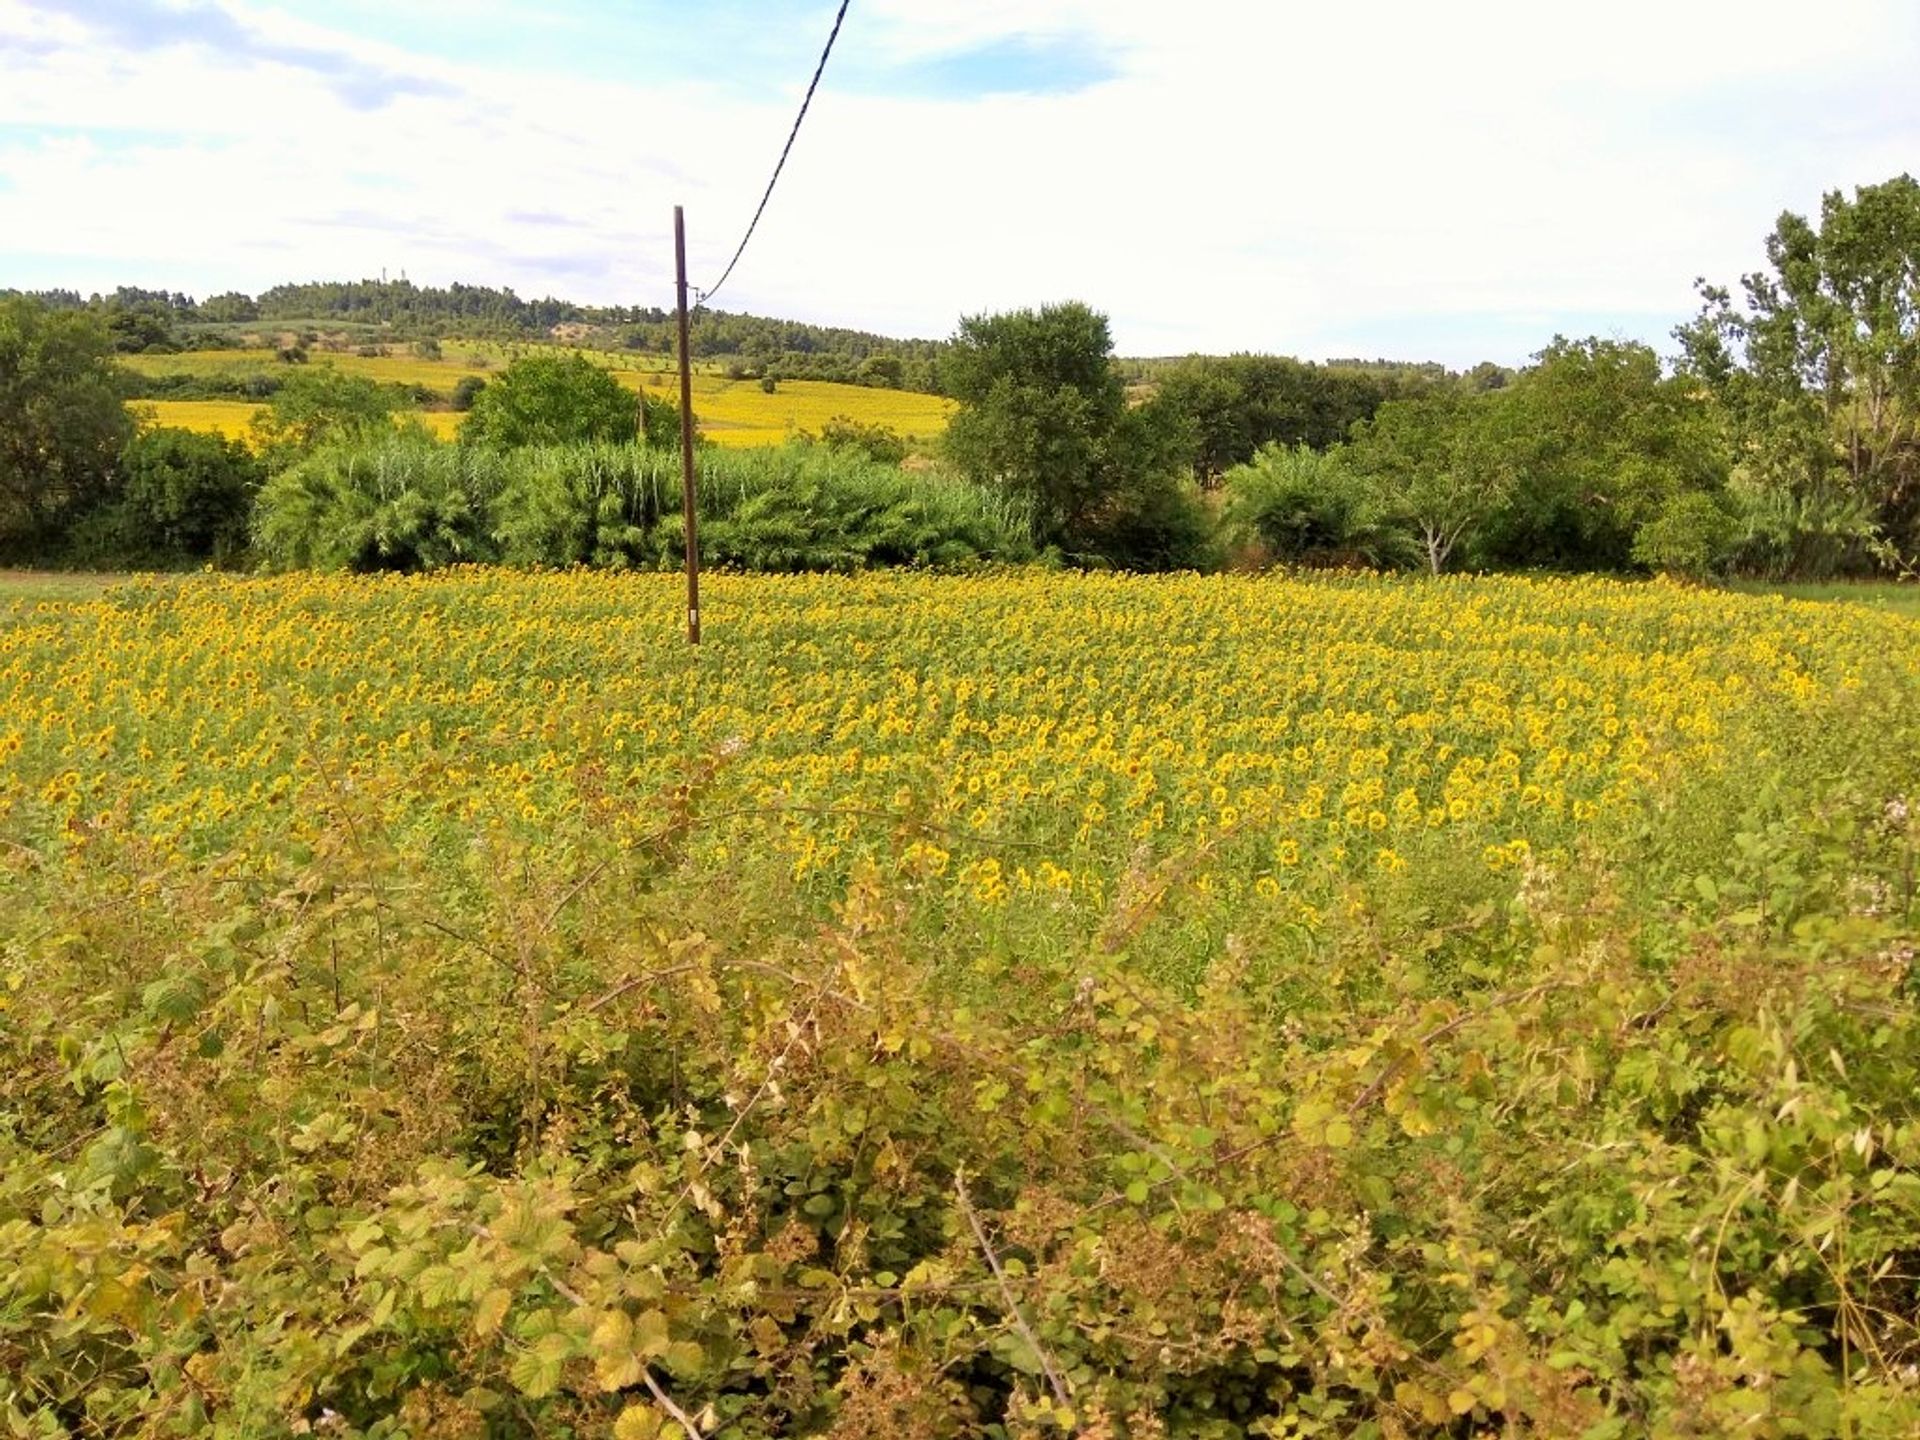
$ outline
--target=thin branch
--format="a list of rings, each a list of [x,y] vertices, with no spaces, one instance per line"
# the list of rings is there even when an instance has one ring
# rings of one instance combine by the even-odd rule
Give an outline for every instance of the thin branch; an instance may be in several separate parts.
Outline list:
[[[602,875],[613,862],[610,856],[589,869],[552,907],[542,924],[539,933],[544,934],[550,932],[562,913],[575,898]]]
[[[1060,1408],[1071,1412],[1073,1407],[1070,1394],[1051,1356],[1030,1326],[1008,1280],[968,1194],[964,1179],[964,1169],[955,1173],[955,1192],[960,1207],[999,1286],[1001,1295],[1016,1328],[1037,1357]]]
[[[642,1379],[655,1400],[681,1427],[690,1440],[702,1440],[699,1429],[681,1407],[677,1405],[659,1384],[648,1367],[643,1364],[641,1368]],[[543,1261],[537,1265],[537,1273],[563,1298],[580,1310],[592,1309],[584,1297],[554,1274]],[[471,1234],[494,1243],[500,1243],[488,1228],[478,1223],[470,1223],[467,1228]]]
[[[643,1364],[641,1368],[641,1377],[654,1399],[680,1426],[690,1440],[702,1440],[699,1429],[685,1411],[671,1399],[655,1378],[650,1368]]]
[[[585,1015],[594,1013],[640,987],[696,968],[692,963],[655,971],[650,971],[623,981],[584,1007],[579,1013]]]
[[[1570,982],[1548,981],[1519,992],[1497,996],[1484,1005],[1468,1010],[1421,1036],[1414,1043],[1414,1051],[1422,1051],[1472,1022],[1507,1006],[1524,1002],[1555,990],[1567,988]],[[1347,1112],[1350,1117],[1356,1115],[1374,1101],[1407,1067],[1407,1058],[1400,1057],[1389,1063],[1349,1106]]]

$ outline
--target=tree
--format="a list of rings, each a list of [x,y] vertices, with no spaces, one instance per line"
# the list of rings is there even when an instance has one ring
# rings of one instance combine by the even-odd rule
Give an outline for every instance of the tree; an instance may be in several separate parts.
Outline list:
[[[1041,543],[1073,546],[1118,480],[1112,444],[1127,406],[1123,383],[1110,364],[1112,346],[1107,318],[1077,301],[1031,310],[963,318],[945,367],[949,392],[961,405],[947,432],[948,451],[963,473],[1030,504]]]
[[[963,318],[942,371],[947,390],[961,405],[945,437],[949,457],[970,479],[1014,498],[1030,510],[1037,540],[1083,559],[1154,568],[1198,564],[1204,559],[1207,525],[1197,501],[1178,484],[1178,437],[1161,415],[1129,410],[1123,382],[1113,364],[1108,319],[1080,302],[1069,302],[1045,308]]]
[[[474,397],[473,405],[459,431],[462,442],[503,449],[584,441],[633,441],[640,432],[640,401],[607,370],[579,355],[533,356],[516,360]]]
[[[1511,450],[1507,464],[1518,479],[1487,524],[1479,546],[1484,558],[1495,565],[1548,566],[1567,569],[1621,569],[1631,563],[1634,535],[1680,493],[1722,491],[1729,465],[1711,403],[1691,381],[1663,378],[1658,356],[1645,345],[1593,338],[1574,342],[1558,336],[1515,381],[1475,402],[1501,418],[1492,431]]]
[[[1920,184],[1904,174],[1881,184],[1859,187],[1851,200],[1839,189],[1824,195],[1819,226],[1791,212],[1782,213],[1766,245],[1770,269],[1742,277],[1743,305],[1736,306],[1730,290],[1701,281],[1702,313],[1677,331],[1687,373],[1723,400],[1731,416],[1742,470],[1762,487],[1778,487],[1803,500],[1850,495],[1874,506],[1885,531],[1910,558],[1920,547]]]
[[[264,466],[243,444],[216,436],[172,428],[153,428],[134,435],[119,458],[112,497],[74,527],[76,556],[92,563],[117,566],[179,565],[207,561],[230,564],[245,551],[254,494],[264,477]]]
[[[1378,480],[1388,501],[1414,535],[1432,574],[1441,574],[1464,542],[1474,537],[1510,496],[1516,479],[1513,449],[1502,429],[1507,414],[1494,397],[1468,397],[1452,391],[1437,391],[1419,398],[1385,403],[1373,419],[1358,426],[1346,457],[1358,472]]]
[[[1344,440],[1355,423],[1370,417],[1393,392],[1384,374],[1321,366],[1280,356],[1240,354],[1224,358],[1195,357],[1177,364],[1160,378],[1152,404],[1175,414],[1186,431],[1187,459],[1195,475],[1207,481],[1251,460],[1257,451],[1268,444],[1324,450]]]
[[[132,431],[107,332],[96,317],[79,311],[56,311],[25,297],[0,298],[0,538],[36,548],[47,545],[67,517],[97,500],[109,486],[117,456]]]
[[[327,365],[289,375],[265,408],[255,413],[252,423],[270,467],[276,469],[324,445],[381,438],[391,433],[394,415],[404,405],[404,392],[364,377],[344,374]]]

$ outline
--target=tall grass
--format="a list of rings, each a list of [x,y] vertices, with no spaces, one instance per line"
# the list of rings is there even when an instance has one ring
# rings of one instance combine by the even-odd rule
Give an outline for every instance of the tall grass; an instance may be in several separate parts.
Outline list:
[[[684,549],[679,456],[674,451],[610,444],[534,448],[506,453],[434,445],[404,438],[313,454],[270,481],[260,494],[254,526],[258,554],[274,569],[422,570],[475,560],[523,566],[670,567]],[[933,473],[910,474],[844,450],[796,443],[772,449],[701,451],[696,486],[703,558],[709,565],[760,571],[844,571],[883,566],[947,567],[1031,558],[1029,519],[1017,506],[964,481]]]

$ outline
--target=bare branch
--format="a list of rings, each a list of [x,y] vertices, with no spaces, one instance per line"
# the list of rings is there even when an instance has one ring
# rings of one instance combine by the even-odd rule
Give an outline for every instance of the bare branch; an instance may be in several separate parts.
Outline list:
[[[1001,1295],[1016,1328],[1038,1359],[1058,1404],[1065,1410],[1072,1411],[1071,1396],[1054,1361],[1029,1324],[1008,1280],[968,1194],[962,1170],[955,1173],[955,1191],[958,1203],[999,1286]]]

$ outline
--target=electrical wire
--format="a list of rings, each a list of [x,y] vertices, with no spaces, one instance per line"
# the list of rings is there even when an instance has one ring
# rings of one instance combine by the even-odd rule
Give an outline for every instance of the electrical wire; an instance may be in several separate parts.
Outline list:
[[[831,31],[791,131],[757,209],[739,245],[718,282],[710,288],[700,292],[700,303],[705,304],[724,286],[748,245],[766,208],[799,132],[846,14],[850,0],[842,0]]]

